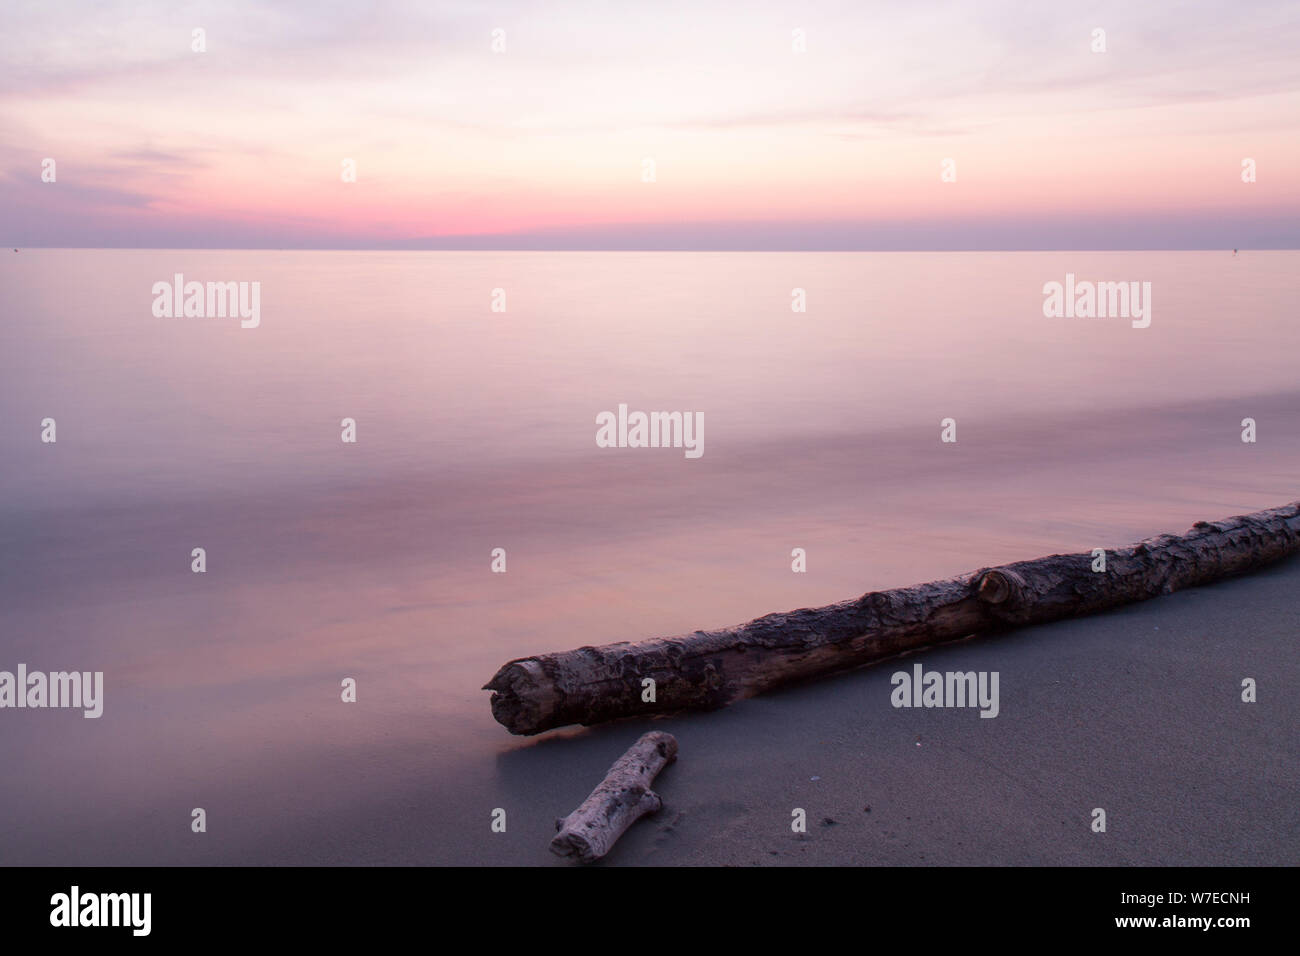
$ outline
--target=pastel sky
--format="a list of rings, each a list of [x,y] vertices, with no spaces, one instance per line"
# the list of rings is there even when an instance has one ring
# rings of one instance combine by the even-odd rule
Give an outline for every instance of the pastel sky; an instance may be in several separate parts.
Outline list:
[[[1293,0],[1197,2],[889,2],[576,2],[147,2],[7,0],[0,8],[0,241],[15,246],[446,248],[929,249],[1300,247],[1300,9]],[[1256,160],[1257,183],[1241,182],[1244,158]],[[55,158],[57,182],[41,182],[44,158]],[[357,182],[342,182],[343,160],[355,159]],[[1092,53],[1094,28],[1105,29],[1106,52]],[[955,161],[956,182],[940,181],[944,159]],[[206,31],[206,52],[191,50],[195,27]],[[655,182],[642,182],[644,159],[654,160]],[[792,51],[795,29],[806,35],[806,53]],[[504,31],[505,52],[491,49],[497,29]]]

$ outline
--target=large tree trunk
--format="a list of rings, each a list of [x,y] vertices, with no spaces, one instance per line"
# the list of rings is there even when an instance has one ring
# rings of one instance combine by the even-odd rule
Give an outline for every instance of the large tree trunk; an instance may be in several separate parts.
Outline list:
[[[1106,553],[1105,572],[1093,571],[1093,554],[1053,555],[916,586],[866,594],[861,598],[821,608],[771,614],[737,627],[630,643],[625,642],[518,659],[503,666],[487,685],[494,717],[513,733],[530,735],[568,724],[593,724],[618,718],[719,707],[781,685],[870,663],[924,646],[1006,628],[1089,614],[1255,569],[1300,550],[1300,501],[1287,506],[1214,522],[1200,522],[1182,536],[1164,535]]]

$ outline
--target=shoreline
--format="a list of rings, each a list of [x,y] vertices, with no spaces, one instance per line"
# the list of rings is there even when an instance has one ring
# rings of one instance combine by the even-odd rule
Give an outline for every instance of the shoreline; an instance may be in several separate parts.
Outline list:
[[[720,711],[557,731],[524,740],[502,734],[496,753],[462,754],[440,763],[426,731],[455,731],[432,720],[428,728],[390,727],[370,746],[321,749],[267,768],[260,780],[233,778],[204,798],[211,823],[206,838],[157,824],[160,813],[188,813],[177,797],[107,819],[84,812],[71,841],[65,817],[56,832],[7,820],[6,862],[12,865],[570,865],[547,851],[555,820],[577,807],[624,749],[647,729],[667,730],[680,741],[679,759],[655,780],[665,808],[632,827],[598,865],[1294,865],[1300,858],[1294,780],[1300,778],[1300,742],[1285,729],[1300,726],[1300,702],[1280,690],[1300,683],[1299,611],[1290,599],[1300,581],[1300,558],[1258,572],[1091,616],[941,646],[737,703]],[[997,719],[981,719],[976,710],[895,709],[890,674],[918,663],[937,671],[999,671],[1002,703]],[[1240,702],[1241,678],[1258,680],[1259,703]],[[1089,814],[1098,805],[1107,810],[1108,832],[1092,833]],[[507,833],[490,832],[490,816],[496,807],[507,810]],[[790,832],[791,810],[807,811],[807,833]],[[477,723],[491,720],[485,695]]]

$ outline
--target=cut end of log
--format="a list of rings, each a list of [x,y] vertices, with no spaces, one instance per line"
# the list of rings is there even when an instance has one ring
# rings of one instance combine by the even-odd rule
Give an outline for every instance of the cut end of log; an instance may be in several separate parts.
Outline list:
[[[561,857],[577,859],[579,862],[590,863],[599,858],[595,853],[590,842],[584,834],[573,831],[559,834],[550,842],[550,848],[552,852]]]
[[[512,661],[503,666],[482,689],[493,691],[490,703],[494,718],[512,733],[519,735],[534,735],[554,725],[552,720],[560,695],[553,681],[545,672],[540,662],[533,658]]]

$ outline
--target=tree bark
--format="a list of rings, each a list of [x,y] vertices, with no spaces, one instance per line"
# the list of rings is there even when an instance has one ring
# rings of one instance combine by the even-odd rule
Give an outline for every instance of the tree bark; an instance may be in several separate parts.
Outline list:
[[[663,806],[660,797],[649,788],[654,778],[667,764],[675,761],[678,747],[675,737],[665,732],[650,732],[645,734],[616,761],[603,780],[578,809],[556,822],[557,834],[550,843],[552,852],[562,856],[576,856],[581,862],[589,863],[604,856],[624,832],[642,816],[656,812]]]
[[[1105,572],[1093,571],[1093,554],[1053,555],[911,587],[868,593],[857,599],[819,608],[771,614],[736,627],[631,643],[625,642],[516,659],[503,666],[483,689],[490,690],[494,718],[514,734],[533,735],[556,727],[692,709],[713,709],[788,683],[856,667],[925,646],[1004,629],[1090,614],[1256,569],[1300,550],[1300,501],[1282,507],[1214,522],[1199,522],[1184,535],[1159,535],[1132,546],[1106,551]]]

